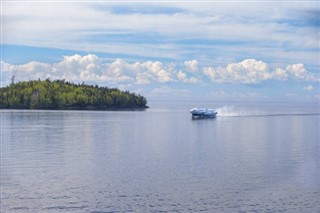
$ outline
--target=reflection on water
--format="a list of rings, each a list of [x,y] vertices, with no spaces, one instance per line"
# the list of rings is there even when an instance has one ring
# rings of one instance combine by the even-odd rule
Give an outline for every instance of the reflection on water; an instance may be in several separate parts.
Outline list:
[[[320,208],[319,164],[320,158],[319,147],[319,115],[262,116],[256,117],[218,117],[214,119],[192,120],[187,110],[182,110],[177,108],[166,109],[156,108],[141,112],[106,112],[72,111],[1,111],[1,212],[150,212],[167,211],[192,212],[317,212]]]

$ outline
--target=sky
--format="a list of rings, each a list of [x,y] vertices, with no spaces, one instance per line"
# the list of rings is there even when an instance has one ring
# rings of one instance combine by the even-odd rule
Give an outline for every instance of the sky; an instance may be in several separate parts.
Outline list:
[[[1,87],[9,85],[14,74],[16,81],[40,79],[64,79],[71,82],[113,87],[138,93],[150,99],[159,100],[262,101],[305,101],[320,102],[320,1],[150,1],[16,1],[1,1]]]

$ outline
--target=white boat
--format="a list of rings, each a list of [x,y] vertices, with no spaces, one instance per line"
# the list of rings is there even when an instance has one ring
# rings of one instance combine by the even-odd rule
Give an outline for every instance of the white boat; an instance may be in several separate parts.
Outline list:
[[[212,109],[202,108],[194,108],[190,110],[191,115],[192,113],[192,118],[212,118],[216,117],[217,113],[216,111]]]

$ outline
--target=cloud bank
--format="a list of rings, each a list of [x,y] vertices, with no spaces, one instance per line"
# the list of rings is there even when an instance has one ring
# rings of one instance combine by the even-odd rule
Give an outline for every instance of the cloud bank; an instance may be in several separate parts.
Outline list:
[[[302,63],[294,64],[290,64],[285,67],[270,67],[267,63],[260,60],[252,59],[247,59],[240,62],[230,63],[225,66],[203,66],[196,60],[191,60],[180,63],[163,63],[158,61],[128,62],[122,59],[117,59],[110,62],[106,62],[101,58],[93,54],[89,54],[83,56],[76,54],[69,56],[64,56],[60,62],[54,63],[45,63],[33,61],[25,64],[18,65],[1,62],[2,80],[3,85],[10,83],[11,76],[15,75],[17,80],[21,81],[23,80],[44,79],[48,78],[55,79],[64,79],[74,82],[93,82],[106,84],[110,83],[129,84],[144,85],[154,83],[164,84],[174,82],[178,83],[199,84],[217,83],[240,84],[258,84],[264,81],[289,81],[320,82],[320,77],[306,70]]]

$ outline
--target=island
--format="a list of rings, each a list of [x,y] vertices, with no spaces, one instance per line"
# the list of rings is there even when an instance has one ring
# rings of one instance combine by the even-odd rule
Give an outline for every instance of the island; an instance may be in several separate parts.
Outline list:
[[[76,84],[63,80],[53,80],[49,79],[43,80],[34,80],[12,83],[5,87],[0,88],[0,109],[42,109],[65,110],[139,110],[148,108],[146,98],[138,94],[132,93],[128,91],[121,91],[116,88],[101,87],[97,85]]]

